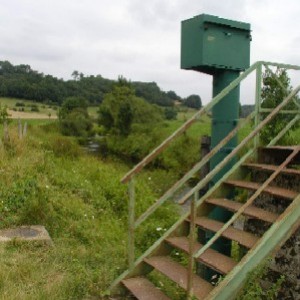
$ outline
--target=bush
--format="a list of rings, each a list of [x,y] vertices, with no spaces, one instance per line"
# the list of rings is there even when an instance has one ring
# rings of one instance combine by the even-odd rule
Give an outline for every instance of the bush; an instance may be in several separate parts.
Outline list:
[[[31,106],[31,111],[34,112],[39,112],[40,111],[38,106],[34,104],[34,105]]]
[[[60,129],[63,135],[81,137],[85,138],[93,135],[93,124],[91,119],[88,114],[87,110],[86,101],[83,99],[75,97],[71,97],[66,99],[63,103],[60,111],[59,112],[59,117]]]
[[[18,107],[25,107],[25,104],[22,102],[16,102],[15,106]]]
[[[170,107],[166,108],[164,112],[165,114],[165,118],[168,120],[176,120],[177,118],[177,110],[173,108],[168,108]]]
[[[88,137],[93,135],[93,124],[86,112],[79,109],[75,110],[74,110],[68,114],[62,119],[60,121],[60,127],[62,134],[69,136],[84,137]]]
[[[99,113],[99,124],[105,128],[107,132],[124,136],[127,136],[132,130],[133,125],[136,124],[153,124],[162,121],[162,110],[156,106],[148,103],[144,100],[135,96],[133,88],[129,86],[116,86],[112,92],[106,94],[103,102],[100,106]]]
[[[288,95],[293,89],[290,83],[290,79],[285,69],[277,69],[275,76],[268,70],[264,73],[263,77],[262,100],[261,108],[269,108],[273,109],[279,105]],[[262,130],[260,134],[260,140],[263,145],[267,144],[286,127],[286,125],[296,116],[289,114],[277,114]],[[292,136],[291,131],[299,126],[299,122],[294,125],[294,128],[286,133],[284,136],[279,142],[282,145],[291,145],[294,141]],[[283,108],[286,110],[297,110],[297,106],[292,100]],[[299,97],[295,96],[293,100],[300,103]],[[263,119],[267,117],[268,113],[262,113]],[[281,84],[281,86],[276,79],[277,76]],[[285,88],[283,90],[282,86]]]
[[[185,99],[184,100],[183,104],[188,107],[198,109],[202,107],[202,102],[200,96],[196,95],[191,95]]]

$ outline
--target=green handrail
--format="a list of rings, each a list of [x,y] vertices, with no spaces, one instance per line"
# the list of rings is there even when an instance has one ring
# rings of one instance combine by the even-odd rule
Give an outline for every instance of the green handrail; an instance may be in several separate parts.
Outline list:
[[[178,202],[183,203],[195,193],[208,184],[212,177],[216,174],[225,166],[227,162],[235,156],[238,152],[244,146],[254,137],[254,149],[258,146],[257,132],[270,120],[267,118],[258,125],[260,120],[259,113],[267,111],[260,108],[261,97],[260,99],[262,76],[262,67],[274,66],[289,69],[300,70],[300,67],[292,65],[263,62],[256,62],[236,79],[210,102],[195,114],[178,129],[164,141],[123,177],[121,181],[123,183],[129,182],[129,215],[128,261],[131,270],[134,264],[134,251],[135,247],[134,236],[135,229],[144,221],[159,207],[177,191],[181,187],[213,157],[238,131],[254,117],[256,127],[260,128],[254,135],[253,132],[218,165],[202,180],[189,192]],[[255,70],[257,74],[256,83],[256,108],[254,112],[243,121],[233,130],[208,154],[177,182],[160,198],[151,206],[135,221],[135,216],[134,209],[135,203],[133,177],[137,174],[159,154],[177,137],[184,132],[202,115],[210,111],[212,107],[218,103],[233,89]],[[282,111],[285,113],[295,113],[296,117],[277,135],[282,137],[299,119],[299,111]],[[276,114],[280,112],[283,106],[279,105],[280,109],[276,110]],[[255,151],[251,150],[247,153],[250,155]],[[298,90],[288,100],[292,99],[298,91]],[[279,137],[274,143],[275,143],[281,138]],[[275,115],[272,110],[271,115]]]

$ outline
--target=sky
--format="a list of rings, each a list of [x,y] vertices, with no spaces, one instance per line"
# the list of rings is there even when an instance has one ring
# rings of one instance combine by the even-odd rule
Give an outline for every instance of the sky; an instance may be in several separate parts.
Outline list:
[[[115,79],[121,75],[132,81],[156,82],[165,91],[172,90],[182,97],[194,94],[200,95],[204,104],[210,100],[212,89],[212,77],[204,74],[180,69],[180,35],[181,21],[203,13],[250,23],[252,32],[251,53],[251,63],[262,60],[300,65],[300,17],[300,0],[294,0],[181,0],[39,0],[0,0],[0,60],[7,60],[14,64],[29,64],[34,70],[69,80],[73,71],[77,70],[86,75],[101,75],[106,78]],[[241,103],[247,103],[253,101],[245,96]]]

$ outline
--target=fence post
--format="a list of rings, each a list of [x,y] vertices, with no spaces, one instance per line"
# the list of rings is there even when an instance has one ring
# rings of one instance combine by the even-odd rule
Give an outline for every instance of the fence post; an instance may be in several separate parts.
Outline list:
[[[22,126],[20,118],[18,120],[18,131],[19,139],[22,139]]]
[[[25,122],[23,129],[23,136],[24,138],[27,134],[27,122]]]
[[[8,142],[9,138],[8,128],[7,121],[4,121],[4,142]]]

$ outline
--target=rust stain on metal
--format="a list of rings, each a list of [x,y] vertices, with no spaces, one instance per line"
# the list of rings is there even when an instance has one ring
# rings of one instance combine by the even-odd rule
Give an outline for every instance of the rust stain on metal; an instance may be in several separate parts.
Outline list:
[[[218,272],[222,274],[226,274],[232,270],[236,266],[237,262],[230,258],[210,248],[209,248],[196,260],[210,267]],[[189,253],[189,239],[183,236],[181,237],[172,237],[165,240],[174,247],[187,253]],[[193,253],[197,252],[203,245],[195,241],[193,249]]]
[[[270,194],[274,196],[280,197],[292,200],[298,195],[298,193],[294,191],[292,191],[285,189],[272,186],[266,186],[268,187],[264,188],[263,192]],[[225,181],[225,183],[239,188],[245,188],[251,190],[257,190],[261,187],[260,183],[251,182],[236,180],[227,180],[229,181]]]
[[[250,168],[256,169],[264,171],[269,171],[274,172],[279,167],[275,165],[264,164],[252,163],[247,163],[242,166],[244,166]],[[300,170],[297,169],[285,168],[280,172],[284,174],[295,175],[297,176],[300,175]]]
[[[179,285],[183,289],[187,290],[187,284],[188,272],[186,268],[177,263],[173,261],[168,257],[162,256],[150,257],[152,258],[145,259],[146,264],[147,263],[166,276]],[[194,274],[193,275],[193,292],[195,296],[199,299],[203,299],[213,288],[213,286],[205,280]]]
[[[236,241],[242,245],[250,249],[252,247],[253,247],[258,240],[259,238],[250,233],[239,230],[232,227],[229,227],[223,231],[222,236],[223,236],[227,238]],[[196,224],[200,226],[201,228],[215,232],[217,232],[222,229],[222,228],[225,224],[221,222],[210,219],[206,217],[198,217],[196,220]]]
[[[162,291],[153,285],[150,281],[143,277],[135,277],[137,278],[132,278],[124,280],[122,282],[125,286],[137,299],[146,300],[171,300],[170,298],[165,295]]]
[[[271,223],[275,222],[279,215],[251,205],[244,210],[243,214],[249,217],[256,218]],[[236,212],[237,211],[241,208],[243,204],[233,201],[226,199],[220,199],[208,198],[210,199],[206,199],[206,202],[217,206],[222,207],[230,211]]]

